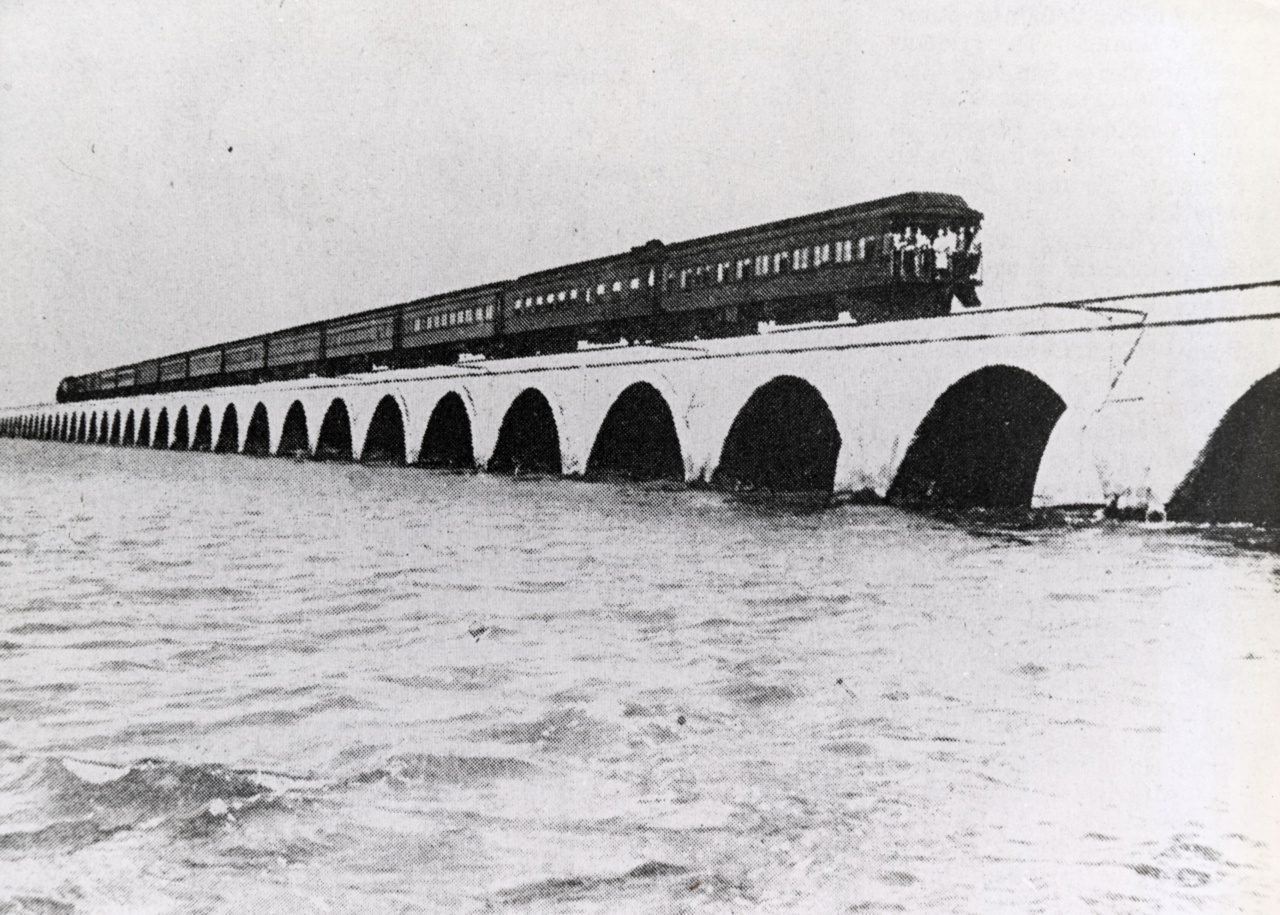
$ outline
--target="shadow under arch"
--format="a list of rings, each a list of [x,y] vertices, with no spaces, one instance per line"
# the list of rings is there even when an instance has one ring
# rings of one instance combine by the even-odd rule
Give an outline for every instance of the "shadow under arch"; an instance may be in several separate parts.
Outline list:
[[[98,444],[108,444],[110,439],[109,435],[110,423],[110,416],[108,412],[104,411],[101,417],[101,421],[98,434]]]
[[[278,456],[293,457],[310,455],[308,422],[305,410],[300,401],[294,401],[286,414],[279,447],[276,452]]]
[[[1051,387],[1029,371],[1005,365],[983,367],[956,382],[938,398],[918,428],[886,497],[893,504],[910,507],[1023,509],[1030,508],[1040,464],[1051,433],[1067,405]]]
[[[170,450],[179,451],[185,451],[189,449],[190,443],[190,426],[188,410],[184,404],[179,410],[173,426]]]
[[[149,409],[144,409],[139,422],[137,437],[135,443],[137,447],[151,447],[151,418]]]
[[[88,414],[82,413],[80,416],[80,422],[77,434],[77,441],[80,443],[89,443],[89,421]]]
[[[218,437],[213,449],[214,453],[222,454],[235,453],[239,450],[239,434],[238,415],[234,404],[227,404],[220,424]]]
[[[659,480],[684,481],[684,461],[672,411],[661,393],[648,382],[637,382],[625,388],[610,407],[596,437],[588,460],[585,474],[588,479],[618,477],[640,481]]]
[[[442,397],[433,409],[423,436],[417,462],[420,466],[461,470],[474,468],[475,462],[471,421],[462,397],[456,392],[451,391]]]
[[[263,403],[258,403],[251,414],[245,437],[245,441],[242,452],[245,456],[264,457],[271,455],[270,438],[270,432],[267,409]],[[305,427],[305,416],[303,422]]]
[[[108,443],[117,446],[121,444],[121,427],[122,419],[120,411],[116,411],[112,419]]]
[[[167,408],[161,408],[157,416],[153,433],[151,446],[155,449],[164,449],[168,447],[169,433],[169,421]]]
[[[127,414],[121,439],[122,446],[134,446],[136,439],[136,430],[135,413],[131,408]]]
[[[528,388],[521,392],[512,403],[503,418],[494,452],[488,464],[488,470],[493,473],[539,473],[558,474],[563,472],[558,430],[553,410],[545,396],[535,388]]]
[[[1199,522],[1246,522],[1263,525],[1280,525],[1280,371],[1276,371],[1257,382],[1228,410],[1200,454],[1192,470],[1175,491],[1166,507],[1169,520]]]
[[[204,405],[199,413],[191,446],[191,451],[207,452],[211,450],[213,445],[211,411],[208,405]]]
[[[820,392],[809,382],[794,376],[778,376],[755,390],[735,418],[726,438],[712,482],[722,488],[784,492],[829,492],[833,490],[841,439],[834,416]]]
[[[87,438],[85,443],[96,443],[98,436],[98,418],[96,413],[90,414]]]
[[[387,394],[378,402],[365,437],[360,459],[364,463],[404,465],[406,461],[404,423],[401,409],[395,397]]]
[[[314,458],[323,461],[353,461],[353,451],[350,418],[345,402],[340,398],[335,398],[330,405],[321,424]]]

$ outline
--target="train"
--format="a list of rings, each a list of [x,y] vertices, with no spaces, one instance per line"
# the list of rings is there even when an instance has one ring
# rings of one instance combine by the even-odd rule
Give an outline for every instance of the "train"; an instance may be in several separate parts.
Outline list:
[[[56,390],[58,403],[455,363],[462,359],[496,359],[571,351],[586,343],[660,344],[757,333],[762,321],[783,325],[843,320],[864,323],[929,317],[980,306],[982,214],[953,194],[914,192],[671,244],[653,240],[624,252],[473,287],[63,379]]]

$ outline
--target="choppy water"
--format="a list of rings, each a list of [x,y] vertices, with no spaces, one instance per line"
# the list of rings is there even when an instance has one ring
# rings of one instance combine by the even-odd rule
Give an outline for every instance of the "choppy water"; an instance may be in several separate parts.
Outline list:
[[[1176,528],[1104,526],[1022,532],[971,531],[883,508],[849,507],[808,514],[743,504],[716,494],[3,440],[0,459],[0,912],[1227,912],[1275,912],[1280,893],[1277,711],[1280,707],[1280,576],[1277,557]]]

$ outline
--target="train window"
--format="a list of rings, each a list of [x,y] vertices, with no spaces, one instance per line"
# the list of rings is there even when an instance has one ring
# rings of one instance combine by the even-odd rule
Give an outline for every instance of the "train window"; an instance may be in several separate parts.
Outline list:
[[[656,280],[656,270],[653,268],[651,268],[648,275],[648,285],[651,289],[655,286]]]
[[[575,287],[570,290],[569,296],[571,300],[577,300],[579,290]]]
[[[413,329],[415,333],[421,331],[421,319],[415,319]]]
[[[564,291],[560,291],[558,295],[558,302],[565,302],[567,298],[567,293]]]
[[[630,281],[630,289],[634,290],[638,290],[640,286],[640,281],[639,277],[633,277]]]
[[[612,284],[612,291],[617,293],[622,291],[622,284],[620,280],[616,281]]]
[[[769,257],[766,253],[765,255],[758,255],[755,260],[755,274],[758,276],[767,276],[769,268]]]
[[[751,260],[748,258],[738,260],[736,275],[737,280],[742,280],[750,276]]]

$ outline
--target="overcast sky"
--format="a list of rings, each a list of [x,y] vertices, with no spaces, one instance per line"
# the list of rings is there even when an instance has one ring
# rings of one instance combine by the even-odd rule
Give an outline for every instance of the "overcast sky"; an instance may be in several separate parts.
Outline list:
[[[781,2],[491,3],[265,0],[183,2],[0,0],[0,406],[49,400],[60,377],[618,251],[652,238],[672,241],[912,190],[954,191],[985,213],[986,303],[996,305],[1280,278],[1280,13],[1274,4],[1244,0],[1063,2]]]

